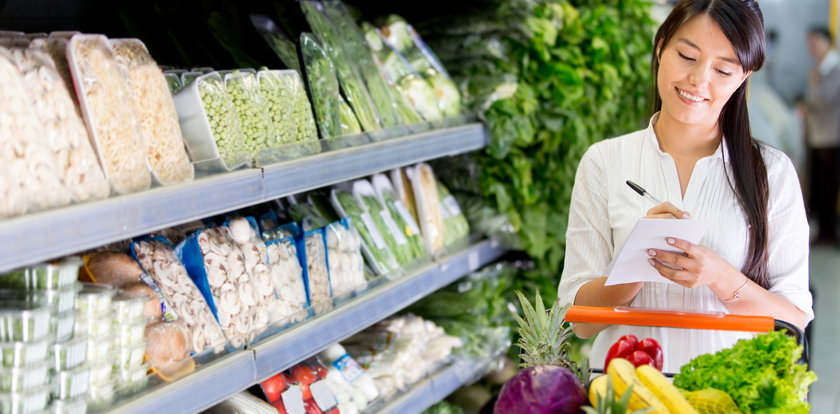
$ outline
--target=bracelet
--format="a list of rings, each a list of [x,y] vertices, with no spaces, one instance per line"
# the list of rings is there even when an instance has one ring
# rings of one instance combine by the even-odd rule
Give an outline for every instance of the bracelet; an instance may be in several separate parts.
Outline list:
[[[742,289],[746,286],[749,281],[749,278],[745,278],[745,280],[743,284],[737,289],[735,291],[730,299],[725,300],[721,299],[722,303],[729,303],[737,301],[741,299],[742,295]]]

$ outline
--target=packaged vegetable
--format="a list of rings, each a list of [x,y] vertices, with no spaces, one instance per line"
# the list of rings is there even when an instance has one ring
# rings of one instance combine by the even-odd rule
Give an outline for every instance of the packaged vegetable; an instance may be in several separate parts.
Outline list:
[[[42,306],[36,303],[17,301],[6,301],[0,304],[0,341],[15,342],[15,341],[28,342],[33,342],[41,340],[49,334],[50,323],[52,319],[48,308]]]
[[[119,384],[118,386],[121,392],[131,391],[140,389],[147,384],[148,380],[147,372],[149,367],[146,365],[140,365],[140,366],[132,369],[118,370],[115,376]]]
[[[62,343],[53,344],[49,346],[49,356],[50,368],[55,371],[71,370],[83,364],[87,361],[87,340],[83,338],[75,338],[75,339]]]
[[[145,344],[141,343],[142,344],[129,347],[122,347],[117,350],[117,357],[113,366],[115,371],[122,370],[130,370],[138,368],[142,366],[145,352]]]
[[[78,268],[81,264],[81,260],[75,257],[69,257],[57,262],[52,262],[35,265],[5,275],[0,279],[0,283],[4,287],[29,290],[52,289],[62,289],[74,284],[78,276]]]
[[[361,398],[356,398],[356,394],[360,391],[365,402],[372,402],[379,396],[379,392],[372,378],[360,364],[347,353],[346,349],[340,344],[336,343],[327,348],[319,354],[319,358],[332,369],[334,368],[340,375],[337,383],[344,383],[352,387],[355,392],[351,391],[354,400],[361,400]],[[359,404],[358,409],[364,409],[367,404]],[[363,401],[357,401],[357,403],[361,403]]]
[[[251,14],[250,19],[252,24],[287,68],[292,70],[301,71],[301,66],[295,45],[281,28],[268,16],[261,14]]]
[[[49,334],[48,337],[55,342],[62,342],[71,339],[75,333],[76,319],[76,311],[68,311],[61,314],[54,315],[50,320]]]
[[[313,102],[321,137],[325,139],[342,135],[340,128],[340,111],[339,107],[340,93],[335,65],[315,36],[309,33],[302,33],[300,37],[301,54],[303,58],[307,82]]]
[[[171,322],[156,322],[148,325],[145,329],[146,355],[150,367],[166,374],[180,371],[184,364],[188,362],[192,348],[192,340],[190,331],[182,320]]]
[[[56,159],[58,172],[63,186],[71,193],[73,202],[82,202],[93,199],[101,199],[108,196],[110,188],[91,144],[90,137],[81,118],[68,86],[59,74],[52,58],[44,52],[31,49],[19,49],[12,52],[15,62],[21,74],[30,97],[36,108],[36,115],[43,126],[46,142]],[[66,69],[66,58],[62,57]]]
[[[170,92],[173,95],[179,91],[183,88],[183,83],[182,85],[180,74],[172,71],[165,71],[163,74]]]
[[[36,342],[0,342],[0,352],[2,352],[2,368],[11,368],[27,366],[39,363],[47,359],[49,346],[48,341],[46,339]]]
[[[444,220],[444,228],[445,246],[451,246],[456,242],[465,238],[469,235],[469,224],[458,203],[455,198],[444,185],[439,182],[437,184],[438,196],[441,201],[441,210]]]
[[[90,372],[89,377],[89,382],[93,387],[97,387],[103,384],[111,383],[113,378],[113,363],[112,361],[114,358],[112,353],[105,360],[99,361],[91,361],[89,368]]]
[[[393,219],[398,231],[401,231],[407,240],[412,251],[412,255],[416,260],[427,255],[420,230],[420,228],[414,218],[398,196],[390,180],[383,174],[377,174],[372,177],[372,183],[376,191],[377,198],[383,208],[387,209]]]
[[[305,309],[307,305],[307,300],[303,277],[303,270],[301,266],[294,237],[294,233],[280,234],[278,229],[267,237],[266,247],[272,269],[272,273],[274,280],[274,285],[278,295],[278,305],[276,309],[278,320],[290,323],[299,321],[306,317]]]
[[[112,382],[106,382],[90,388],[86,397],[89,409],[92,411],[102,410],[110,405],[114,399],[115,395],[115,390]]]
[[[331,193],[331,202],[340,215],[350,217],[352,224],[363,240],[362,251],[368,263],[377,275],[389,274],[399,268],[397,263],[383,236],[374,222],[372,217],[348,191],[333,189]]]
[[[180,75],[180,81],[182,88],[188,86],[194,82],[200,77],[205,74],[212,72],[212,69],[208,72],[198,71],[183,71]]]
[[[166,301],[160,289],[157,285],[148,275],[144,275],[144,281],[130,284],[123,286],[121,295],[126,297],[143,299],[143,307],[142,318],[147,322],[157,321],[162,319],[169,320],[173,320],[178,317],[171,311],[171,307]]]
[[[398,168],[391,170],[390,174],[391,181],[398,198],[402,203],[416,223],[419,223],[415,199],[411,183],[402,168]]]
[[[47,384],[48,379],[49,365],[47,362],[43,362],[24,367],[10,368],[4,368],[0,369],[0,392],[4,393],[15,392],[23,392],[37,388]]]
[[[144,137],[147,161],[155,178],[162,184],[167,185],[190,181],[194,178],[194,169],[186,152],[176,110],[164,76],[142,42],[137,39],[111,39],[110,43],[114,50],[117,62],[127,74],[131,91],[131,95],[140,129]]]
[[[234,348],[238,348],[252,341],[258,332],[254,328],[258,309],[254,286],[245,263],[245,258],[233,239],[229,228],[223,226],[198,231],[192,236],[177,246],[175,250],[193,280],[214,313],[226,337]]]
[[[85,337],[87,344],[87,360],[93,365],[106,364],[108,373],[111,369],[110,361],[113,342],[109,334],[102,334],[98,336],[89,336]]]
[[[324,231],[323,227],[318,229],[304,231],[302,238],[298,240],[298,254],[303,253],[301,262],[305,263],[304,276],[309,304],[317,315],[327,311],[333,307],[327,261]]]
[[[268,325],[278,321],[282,317],[275,312],[278,308],[275,291],[274,276],[269,262],[266,245],[258,233],[256,221],[251,217],[238,217],[230,220],[227,224],[233,240],[242,252],[244,258],[246,270],[250,276],[256,303],[256,307],[253,330],[261,333]]]
[[[91,134],[93,143],[106,177],[115,191],[121,194],[147,189],[151,184],[151,177],[147,163],[144,139],[135,116],[130,87],[125,73],[119,68],[114,53],[105,36],[99,35],[75,35],[69,42],[67,54],[71,72],[84,118]]]
[[[113,298],[111,306],[114,324],[121,325],[127,325],[138,322],[145,323],[144,312],[147,300],[147,297],[133,297],[120,294]]]
[[[339,136],[353,135],[361,133],[362,129],[355,114],[349,104],[348,105],[343,96],[339,96]]]
[[[76,308],[83,317],[96,318],[103,317],[110,322],[109,320],[113,298],[117,294],[117,290],[109,285],[87,283],[83,283],[82,288],[78,293],[76,304]]]
[[[113,328],[110,318],[110,314],[92,315],[88,315],[77,312],[74,317],[73,332],[81,336],[103,336],[110,333]],[[108,341],[113,341],[117,336],[109,337]]]
[[[388,210],[384,208],[377,198],[376,192],[369,180],[358,180],[353,183],[353,195],[356,200],[365,210],[371,217],[373,222],[382,235],[388,248],[393,254],[396,261],[400,266],[404,266],[417,260],[422,254],[422,249],[409,243],[409,239],[405,236],[405,231],[398,226]]]
[[[445,246],[445,234],[444,219],[437,187],[437,183],[431,168],[428,164],[422,163],[405,170],[406,174],[411,182],[413,192],[415,199],[419,222],[427,250],[434,255],[440,254]]]
[[[270,140],[274,138],[275,132],[266,104],[260,91],[260,84],[253,72],[236,70],[224,76],[225,87],[232,101],[241,124],[244,140],[243,144],[245,151],[253,154],[263,149],[270,147]]]
[[[0,162],[4,167],[0,175],[0,195],[2,199],[0,206],[0,219],[68,204],[71,200],[70,192],[62,185],[62,178],[55,155],[44,137],[44,130],[30,96],[25,87],[23,77],[13,63],[13,59],[6,49],[0,47],[0,78],[3,82],[0,94],[5,121],[0,126],[0,141],[4,150],[0,153]]]
[[[53,381],[55,386],[53,390],[53,398],[63,400],[71,400],[81,396],[88,392],[90,381],[90,367],[83,366],[76,369],[67,371],[60,371],[55,374]]]
[[[38,50],[47,54],[52,60],[58,74],[62,80],[74,106],[77,113],[80,117],[79,97],[77,96],[67,56],[67,47],[69,40],[72,36],[81,33],[73,33],[72,35],[59,37],[52,37],[45,39],[36,39],[31,41],[29,48],[33,50]],[[85,134],[89,139],[90,146],[92,144],[92,140],[87,130]]]
[[[14,414],[25,414],[40,413],[47,407],[49,400],[51,386],[43,386],[26,392],[18,393],[0,393],[0,405],[3,413]]]
[[[198,354],[210,349],[221,350],[226,341],[221,329],[203,296],[194,283],[166,240],[162,238],[155,238],[149,240],[134,242],[131,247],[132,254],[160,288],[171,308],[190,330],[192,338],[191,346]]]
[[[81,284],[78,283],[59,289],[30,290],[8,289],[0,289],[0,301],[4,301],[8,300],[15,301],[22,301],[47,306],[51,314],[59,314],[74,309],[77,292],[81,287]]]
[[[144,335],[146,326],[145,321],[140,320],[130,323],[122,324],[115,326],[116,329],[112,328],[116,332],[113,336],[114,348],[129,347],[144,344]]]
[[[50,405],[51,414],[83,414],[87,413],[87,402],[82,398],[71,400],[53,400]]]
[[[361,239],[357,232],[351,230],[347,219],[343,219],[325,226],[325,231],[327,250],[327,260],[329,264],[329,277],[332,294],[334,298],[343,298],[355,292],[359,292],[366,288],[367,284],[364,273],[364,265],[361,250]]]
[[[267,108],[272,117],[275,133],[274,141],[267,148],[274,148],[288,144],[317,141],[318,135],[311,107],[298,72],[291,70],[260,70],[257,75],[260,83],[260,89],[266,100]]]

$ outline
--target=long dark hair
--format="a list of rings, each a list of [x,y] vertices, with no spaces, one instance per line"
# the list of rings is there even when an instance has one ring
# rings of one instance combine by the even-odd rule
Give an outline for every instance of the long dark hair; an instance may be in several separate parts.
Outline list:
[[[769,288],[769,278],[767,266],[768,226],[767,220],[768,188],[767,170],[761,152],[760,144],[751,136],[746,98],[747,82],[744,82],[733,94],[722,110],[718,122],[724,136],[729,159],[732,167],[730,183],[746,216],[749,229],[748,255],[741,271],[761,287]],[[755,71],[760,69],[765,60],[765,45],[763,17],[757,3],[752,0],[681,0],[676,6],[658,30],[654,39],[656,50],[652,57],[654,111],[661,110],[662,102],[657,90],[657,76],[662,52],[677,30],[690,19],[703,13],[715,21],[732,45],[744,71]]]

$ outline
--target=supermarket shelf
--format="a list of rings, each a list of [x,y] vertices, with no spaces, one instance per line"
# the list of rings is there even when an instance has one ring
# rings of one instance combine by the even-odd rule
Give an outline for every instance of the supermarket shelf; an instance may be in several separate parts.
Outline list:
[[[296,193],[353,179],[377,172],[426,160],[463,153],[484,147],[487,141],[486,132],[481,123],[471,123],[461,126],[439,129],[332,151],[274,164],[261,169],[249,169],[197,179],[193,182],[141,192],[0,221],[0,248],[4,253],[0,258],[0,272],[59,257],[150,232]]]
[[[447,366],[442,370],[419,382],[393,400],[380,407],[376,405],[367,411],[383,414],[404,414],[421,413],[431,406],[445,398],[460,387],[474,382],[487,372],[491,363],[485,358],[457,358],[454,363]]]
[[[404,277],[381,285],[341,306],[306,323],[297,326],[255,347],[257,371],[257,380],[261,381],[280,371],[287,369],[302,360],[316,354],[335,342],[340,341],[385,318],[465,275],[499,258],[506,251],[494,241],[485,240],[461,250],[438,261],[431,263]]]
[[[293,327],[247,350],[223,357],[199,368],[196,372],[172,383],[157,385],[110,408],[107,412],[124,413],[178,413],[195,412],[208,408],[237,393],[323,350],[328,346],[370,326],[457,279],[494,261],[507,251],[494,240],[481,240],[426,265],[398,279],[385,282],[350,300],[331,311]]]
[[[483,125],[479,123],[472,123],[465,125],[435,130],[333,151],[265,167],[264,185],[266,197],[271,199],[334,184],[402,166],[450,155],[455,155],[482,148],[487,144],[487,138]]]

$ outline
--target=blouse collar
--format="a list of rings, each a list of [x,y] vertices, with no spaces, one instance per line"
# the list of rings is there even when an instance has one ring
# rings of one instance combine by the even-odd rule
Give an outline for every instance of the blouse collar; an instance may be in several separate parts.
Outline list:
[[[661,150],[658,139],[654,130],[654,126],[659,116],[660,112],[656,112],[649,120],[649,124],[645,132],[645,140],[651,147],[656,154],[661,157],[670,157],[670,155]],[[726,159],[728,154],[725,143],[726,143],[726,138],[724,136],[714,153],[708,157],[704,157],[704,159]]]

